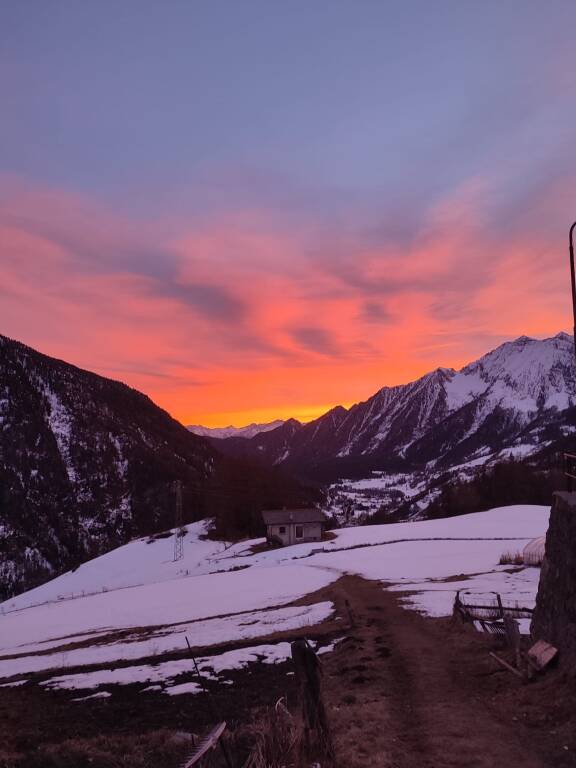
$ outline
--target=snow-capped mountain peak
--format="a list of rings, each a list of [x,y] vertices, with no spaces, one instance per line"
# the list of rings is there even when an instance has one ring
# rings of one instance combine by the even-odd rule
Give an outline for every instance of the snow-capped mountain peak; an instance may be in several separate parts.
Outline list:
[[[273,430],[285,423],[284,420],[276,420],[266,423],[254,423],[241,427],[229,426],[212,428],[199,425],[188,425],[188,430],[202,437],[209,437],[223,439],[231,437],[240,437],[249,439],[261,433]]]
[[[576,395],[576,368],[574,364],[573,339],[565,333],[560,333],[553,337],[542,340],[522,336],[513,341],[505,343],[462,369],[457,376],[474,383],[479,394],[484,383],[492,398],[503,406],[533,412],[548,408],[567,409]]]
[[[527,455],[543,446],[543,430],[564,434],[570,427],[562,425],[563,414],[576,400],[576,371],[572,338],[564,332],[551,338],[540,340],[524,336],[503,344],[460,370],[441,367],[408,384],[383,388],[370,398],[347,409],[334,409],[312,422],[299,426],[290,436],[282,435],[282,445],[272,439],[258,446],[258,458],[284,465],[306,475],[333,476],[352,467],[356,475],[363,467],[383,469],[387,467],[449,466],[491,455]],[[251,444],[251,440],[243,447],[244,455],[250,455]]]

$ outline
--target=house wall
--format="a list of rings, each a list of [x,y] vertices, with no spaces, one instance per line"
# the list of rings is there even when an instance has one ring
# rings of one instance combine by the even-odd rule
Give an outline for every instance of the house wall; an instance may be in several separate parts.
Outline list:
[[[286,524],[288,525],[283,526],[275,525],[267,525],[267,536],[269,539],[273,537],[282,540],[283,545],[287,545],[291,543],[290,538],[290,525]],[[284,527],[285,533],[280,532],[281,527]]]
[[[321,540],[323,531],[323,527],[322,523],[306,523],[303,527],[304,538],[299,541],[317,541]]]
[[[323,531],[323,523],[292,523],[282,525],[271,525],[267,526],[267,534],[268,538],[275,537],[282,541],[283,545],[288,545],[305,542],[321,540]],[[296,537],[296,527],[301,525],[303,535],[300,539]],[[284,534],[279,530],[284,527]]]

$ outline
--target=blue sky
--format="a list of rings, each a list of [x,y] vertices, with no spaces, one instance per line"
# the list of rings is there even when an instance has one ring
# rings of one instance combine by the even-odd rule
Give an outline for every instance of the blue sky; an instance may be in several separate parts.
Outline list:
[[[255,204],[339,210],[357,201],[372,207],[423,205],[472,175],[500,164],[527,166],[560,162],[574,138],[575,110],[572,52],[576,9],[571,2],[269,2],[153,2],[149,0],[87,3],[42,1],[4,3],[0,36],[0,92],[4,107],[0,130],[0,168],[34,180],[84,191],[135,210],[229,206],[247,199]]]

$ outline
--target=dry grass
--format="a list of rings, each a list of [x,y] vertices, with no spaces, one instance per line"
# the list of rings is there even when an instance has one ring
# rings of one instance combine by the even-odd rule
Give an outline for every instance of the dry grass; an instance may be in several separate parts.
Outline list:
[[[189,735],[163,729],[145,734],[133,735],[110,735],[93,738],[68,739],[58,744],[46,744],[25,755],[3,755],[0,750],[0,768],[87,768],[148,768],[153,765],[162,766],[177,766],[191,748],[191,741]]]
[[[266,713],[258,722],[251,726],[242,734],[242,738],[248,737],[252,744],[249,756],[242,768],[306,768],[313,765],[334,766],[334,751],[331,733],[326,723],[320,724],[312,731],[305,730],[301,718],[293,716],[286,707],[284,699],[280,699],[272,710]]]
[[[519,551],[514,552],[512,551],[506,551],[501,554],[499,561],[499,565],[523,565],[524,563],[523,553]]]
[[[539,553],[530,553],[525,559],[525,564],[530,566],[539,567],[543,566],[544,559],[544,555]]]
[[[285,705],[283,699],[280,699],[272,710],[259,721],[250,728],[254,744],[249,757],[243,768],[288,768],[296,765],[299,740],[299,736],[297,724]]]

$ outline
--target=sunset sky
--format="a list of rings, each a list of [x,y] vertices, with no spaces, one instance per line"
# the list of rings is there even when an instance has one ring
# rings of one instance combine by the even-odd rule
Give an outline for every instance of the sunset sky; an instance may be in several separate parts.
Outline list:
[[[438,366],[459,367],[505,340],[525,334],[544,337],[572,327],[566,233],[576,214],[576,9],[575,0],[434,0],[96,0],[5,0],[0,5],[0,332],[52,355],[139,388],[183,422],[218,426],[284,417],[313,418],[334,405],[364,400],[384,385],[404,383]]]

